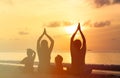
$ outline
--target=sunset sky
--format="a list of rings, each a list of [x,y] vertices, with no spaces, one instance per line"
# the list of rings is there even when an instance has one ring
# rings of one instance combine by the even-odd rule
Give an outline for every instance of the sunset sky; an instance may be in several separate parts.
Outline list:
[[[36,50],[36,43],[38,38],[42,33],[45,27],[46,29],[48,34],[54,39],[55,43],[54,47],[54,51],[69,51],[69,46],[70,38],[72,34],[77,26],[78,22],[80,22],[82,27],[82,30],[86,38],[87,42],[87,49],[92,50],[118,50],[120,51],[120,6],[120,0],[0,0],[0,51],[5,51],[10,52],[27,50],[25,49],[30,48]]]

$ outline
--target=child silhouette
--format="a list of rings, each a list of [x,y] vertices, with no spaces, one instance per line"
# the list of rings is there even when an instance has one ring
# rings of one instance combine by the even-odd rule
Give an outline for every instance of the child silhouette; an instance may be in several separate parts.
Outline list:
[[[27,49],[27,57],[26,57],[21,61],[22,62],[20,63],[25,65],[24,70],[26,72],[33,72],[33,68],[34,60],[36,55],[35,51],[34,51],[31,49]]]
[[[56,70],[58,72],[62,72],[63,70],[63,66],[62,61],[63,63],[63,57],[61,55],[57,55],[55,58]]]

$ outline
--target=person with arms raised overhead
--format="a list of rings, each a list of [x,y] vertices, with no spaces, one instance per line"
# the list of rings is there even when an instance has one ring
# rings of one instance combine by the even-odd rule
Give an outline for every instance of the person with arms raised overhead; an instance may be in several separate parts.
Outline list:
[[[50,59],[51,57],[50,56],[54,45],[54,41],[47,33],[45,28],[44,31],[42,35],[38,38],[37,43],[37,51],[39,60],[38,71],[46,72],[49,71],[50,67]],[[50,46],[48,46],[48,41],[46,40],[42,40],[42,38],[45,34],[46,35],[48,39],[49,39],[51,43],[50,42]]]
[[[86,40],[84,36],[84,35],[81,30],[80,23],[78,23],[78,26],[76,30],[72,36],[70,41],[70,45],[71,57],[71,63],[72,61],[71,68],[71,72],[75,74],[79,74],[84,72],[85,68],[85,61],[86,47]],[[78,31],[79,31],[83,40],[83,43],[80,43],[82,42],[78,39],[74,40],[74,38],[76,34]]]

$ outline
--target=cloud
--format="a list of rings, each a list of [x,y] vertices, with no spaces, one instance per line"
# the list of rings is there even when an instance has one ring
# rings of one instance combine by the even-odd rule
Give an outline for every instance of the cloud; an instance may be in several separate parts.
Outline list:
[[[116,4],[120,4],[120,0],[94,0],[94,3],[97,9],[98,8],[105,6]]]
[[[113,2],[111,3],[115,4],[118,3],[116,4],[120,3],[120,0],[113,0]]]
[[[63,23],[63,26],[69,26],[73,24],[72,22],[67,21],[63,21],[62,25]]]
[[[47,24],[44,24],[44,26],[52,27],[56,27],[65,26],[69,26],[73,24],[72,22],[66,21],[54,21]]]
[[[17,34],[22,35],[28,35],[30,33],[23,31],[21,31]]]
[[[95,27],[98,28],[96,27],[101,27],[110,26],[111,22],[111,21],[108,20],[96,22],[92,22],[92,20],[87,20],[89,21],[84,22],[83,26]],[[44,23],[44,26],[50,27],[54,27],[67,26],[73,25],[73,23],[68,21],[55,21],[51,22],[45,25]]]
[[[56,27],[61,26],[61,23],[57,21],[53,21],[55,22],[51,22],[45,25],[45,26],[52,27]]]
[[[109,21],[103,21],[99,22],[95,22],[94,24],[94,27],[103,27],[108,26],[112,23]]]
[[[91,20],[89,20],[87,21],[82,25],[85,26],[94,27],[98,28],[96,27],[101,27],[110,26],[111,22],[112,21],[106,20],[106,21],[94,22],[93,24]]]
[[[83,25],[84,26],[90,26],[91,27],[92,26],[91,21],[92,20],[90,20],[86,21]]]
[[[2,2],[6,4],[13,5],[15,3],[11,0],[0,0],[0,2]]]
[[[97,8],[101,7],[105,5],[110,5],[110,0],[94,0],[94,4],[95,3]]]

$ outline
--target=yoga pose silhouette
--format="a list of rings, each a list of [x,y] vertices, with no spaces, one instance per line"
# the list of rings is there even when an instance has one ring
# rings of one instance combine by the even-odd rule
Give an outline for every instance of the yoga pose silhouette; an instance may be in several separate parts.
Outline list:
[[[86,40],[81,30],[80,23],[78,23],[78,26],[76,30],[72,36],[70,41],[70,45],[71,57],[72,64],[71,65],[71,72],[76,74],[79,73],[83,72],[85,68],[85,61],[86,47]],[[83,40],[83,43],[81,43],[81,41],[77,39],[75,41],[74,38],[76,34],[78,30],[79,31]]]
[[[44,31],[42,35],[38,38],[37,43],[37,50],[39,61],[38,70],[41,71],[45,72],[49,71],[50,65],[50,58],[52,57],[50,57],[54,44],[54,40],[46,33],[46,29],[44,29]],[[46,40],[41,40],[44,35],[48,36],[47,37],[50,41],[51,43],[49,48],[48,44],[48,41]]]

